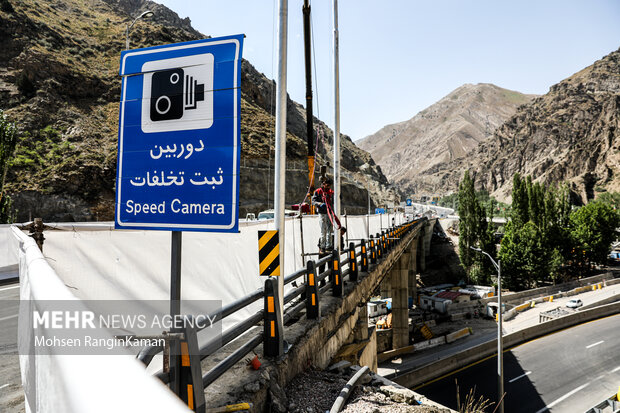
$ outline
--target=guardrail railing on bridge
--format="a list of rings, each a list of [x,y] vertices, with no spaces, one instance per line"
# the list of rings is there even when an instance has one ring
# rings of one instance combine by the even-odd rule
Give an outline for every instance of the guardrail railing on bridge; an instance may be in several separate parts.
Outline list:
[[[351,282],[357,282],[360,269],[365,272],[373,265],[387,257],[387,253],[395,247],[408,232],[427,219],[423,218],[385,230],[366,240],[362,239],[358,243],[350,242],[347,249],[343,250],[341,256],[334,250],[331,255],[323,257],[316,261],[309,260],[306,267],[286,276],[283,281],[285,285],[293,283],[294,288],[284,296],[284,311],[282,326],[286,324],[305,308],[307,318],[318,318],[320,314],[320,297],[331,289],[332,296],[339,297],[343,294],[343,282],[345,278]],[[199,348],[200,360],[203,360],[262,322],[264,323],[263,333],[254,336],[202,376],[202,387],[206,388],[234,365],[248,355],[256,347],[273,334],[269,329],[271,324],[265,321],[269,309],[264,307],[256,313],[223,332],[221,338],[214,338]],[[265,291],[270,291],[274,289],[263,287],[250,294],[224,306],[213,314],[209,314],[207,318],[221,320],[261,299],[265,300]],[[136,357],[148,366],[157,354],[164,351],[164,347],[146,347]],[[167,385],[171,380],[171,371],[162,371],[155,375]],[[276,280],[272,277],[266,280],[266,285]],[[297,280],[304,276],[304,281],[297,286]],[[277,334],[283,334],[283,328],[276,329]]]

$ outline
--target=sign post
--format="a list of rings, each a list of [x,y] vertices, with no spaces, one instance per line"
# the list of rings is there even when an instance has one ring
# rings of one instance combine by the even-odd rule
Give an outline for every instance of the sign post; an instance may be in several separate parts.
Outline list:
[[[115,229],[172,230],[171,253],[170,314],[174,318],[181,315],[181,265],[182,231],[238,232],[238,199],[240,143],[240,89],[243,34],[219,38],[207,39],[126,51],[121,54],[120,73],[122,80],[119,128],[115,210]],[[173,342],[172,347],[170,387],[178,394],[180,385],[180,359],[179,342]]]

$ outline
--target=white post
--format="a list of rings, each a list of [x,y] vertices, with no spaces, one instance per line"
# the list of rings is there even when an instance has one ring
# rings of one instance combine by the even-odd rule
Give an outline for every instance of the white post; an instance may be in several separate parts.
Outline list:
[[[339,108],[340,104],[339,95],[339,51],[338,28],[338,4],[337,0],[333,0],[334,16],[334,35],[333,39],[334,45],[334,104],[334,130],[333,147],[334,169],[334,213],[339,219],[341,212],[341,193],[340,170],[340,119]],[[336,240],[334,246],[340,254],[341,249],[340,240],[340,232],[336,229],[334,232]]]
[[[275,229],[279,231],[279,247],[281,275],[278,279],[279,306],[278,311],[282,314],[283,309],[284,265],[285,222],[284,218],[285,202],[286,145],[286,122],[287,114],[286,110],[287,102],[287,34],[288,0],[279,0],[278,54],[277,88],[276,93],[277,101],[276,108],[275,151],[274,207],[274,217]]]

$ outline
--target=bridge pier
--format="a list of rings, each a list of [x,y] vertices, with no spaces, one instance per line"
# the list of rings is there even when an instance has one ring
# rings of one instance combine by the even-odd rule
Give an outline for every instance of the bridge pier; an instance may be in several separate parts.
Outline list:
[[[415,238],[411,243],[409,251],[410,258],[409,260],[408,283],[408,293],[409,297],[412,297],[414,303],[417,303],[417,269],[418,267],[417,262],[418,238]]]
[[[409,324],[408,291],[409,267],[411,255],[407,250],[399,258],[390,272],[392,281],[392,318],[393,348],[396,349],[409,345]]]
[[[354,329],[354,338],[355,342],[361,342],[369,339],[368,316],[367,304],[364,302],[358,305],[358,319]]]

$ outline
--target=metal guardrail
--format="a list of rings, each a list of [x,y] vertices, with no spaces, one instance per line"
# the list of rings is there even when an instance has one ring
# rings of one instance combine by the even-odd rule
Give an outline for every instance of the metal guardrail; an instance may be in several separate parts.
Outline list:
[[[609,398],[605,400],[593,407],[587,410],[585,413],[620,413],[620,402],[618,399],[619,395],[614,395]]]
[[[363,239],[356,243],[351,242],[348,248],[342,251],[340,256],[335,252],[312,262],[312,268],[326,267],[324,271],[316,274],[315,281],[319,300],[314,304],[318,307],[320,303],[320,296],[331,289],[333,296],[342,296],[342,281],[346,277],[352,282],[356,282],[359,271],[368,271],[368,267],[386,258],[386,253],[393,249],[405,235],[427,218],[422,218],[378,233],[367,241]],[[213,338],[199,349],[201,361],[263,322],[266,314],[266,308],[262,308],[254,314],[225,331],[220,338]],[[311,301],[303,298],[308,288],[308,266],[284,277],[285,285],[292,283],[301,277],[305,277],[305,282],[288,292],[283,299],[285,306],[282,325],[290,321],[302,310],[311,306]],[[262,333],[251,338],[244,344],[202,376],[203,388],[207,387],[264,341],[264,334]],[[265,288],[263,287],[223,307],[207,317],[221,320],[265,297]],[[162,347],[146,347],[136,357],[146,365],[150,363],[155,355],[164,350]],[[170,383],[170,373],[162,372],[155,375],[165,383]],[[329,277],[329,283],[324,281]],[[342,255],[347,256],[342,260]],[[299,302],[293,302],[299,298]]]

